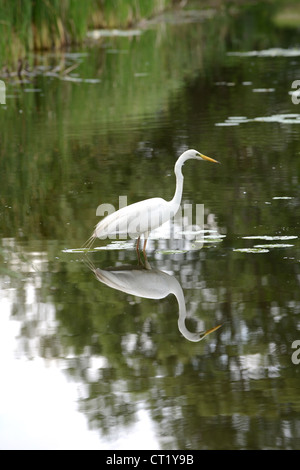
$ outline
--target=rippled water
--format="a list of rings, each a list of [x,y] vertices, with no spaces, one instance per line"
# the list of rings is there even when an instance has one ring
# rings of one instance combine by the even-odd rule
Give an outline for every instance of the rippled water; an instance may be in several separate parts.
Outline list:
[[[7,99],[0,109],[2,140],[0,155],[1,192],[0,341],[0,448],[197,449],[297,449],[300,437],[300,366],[297,353],[300,323],[299,179],[300,175],[299,112],[291,97],[293,81],[300,78],[298,37],[291,29],[276,29],[269,14],[258,20],[261,10],[254,8],[235,18],[223,14],[187,15],[182,22],[177,19],[149,23],[139,34],[97,38],[98,43],[79,50],[39,56],[25,84],[7,80]],[[82,247],[100,218],[95,214],[100,204],[119,206],[120,196],[126,196],[129,203],[154,196],[172,198],[175,185],[173,169],[177,157],[188,148],[194,148],[220,161],[221,165],[188,161],[184,167],[183,203],[192,209],[192,226],[182,228],[173,223],[152,234],[147,250],[151,271],[139,268],[133,240],[100,240],[88,254]],[[204,226],[195,226],[196,204],[204,204]]]

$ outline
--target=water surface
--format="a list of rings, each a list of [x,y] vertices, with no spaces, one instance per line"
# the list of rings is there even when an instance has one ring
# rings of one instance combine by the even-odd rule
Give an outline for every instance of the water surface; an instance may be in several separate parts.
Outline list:
[[[0,170],[1,177],[0,358],[0,448],[193,449],[298,449],[300,436],[300,368],[293,344],[299,337],[300,292],[299,207],[300,146],[299,139],[299,108],[291,101],[292,81],[300,78],[299,43],[292,30],[276,29],[267,12],[253,9],[239,17],[211,13],[192,22],[160,21],[132,36],[101,37],[98,44],[60,54],[45,54],[36,58],[35,74],[25,83],[7,82],[7,103],[0,108],[1,129]],[[148,257],[155,280],[139,275],[133,241],[98,242],[98,249],[87,255],[79,250],[100,218],[96,216],[97,207],[105,202],[118,208],[119,196],[126,196],[129,203],[154,196],[172,198],[175,184],[173,169],[177,157],[188,148],[194,148],[220,161],[221,165],[193,162],[186,163],[183,201],[187,204],[205,204],[203,236],[198,244],[188,237],[171,240],[162,236],[150,239]],[[60,63],[60,71],[76,65],[70,73],[52,73]],[[223,325],[199,341],[199,333]]]

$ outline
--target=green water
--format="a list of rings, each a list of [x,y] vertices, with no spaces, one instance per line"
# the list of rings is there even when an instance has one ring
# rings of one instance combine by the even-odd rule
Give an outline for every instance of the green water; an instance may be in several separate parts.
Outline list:
[[[295,341],[300,340],[300,252],[299,248],[300,106],[292,103],[292,82],[300,78],[300,39],[292,29],[275,29],[270,10],[254,9],[237,16],[207,12],[204,19],[195,14],[175,18],[171,16],[130,37],[104,37],[98,44],[56,55],[46,54],[30,59],[35,68],[22,84],[6,80],[6,105],[0,105],[1,144],[0,149],[1,204],[0,215],[0,380],[0,448],[193,449],[298,449],[300,440],[300,368]],[[119,207],[119,196],[127,197],[128,203],[155,196],[171,199],[175,185],[173,169],[177,157],[188,148],[194,148],[220,161],[221,165],[188,161],[184,167],[183,202],[193,205],[204,204],[204,225],[200,240],[154,236],[148,243],[149,273],[138,269],[133,240],[98,241],[96,250],[87,255],[79,250],[100,218],[95,214],[100,203]],[[222,324],[200,342],[191,341],[191,336]],[[69,74],[52,73],[59,64],[62,70],[75,66]],[[114,288],[104,283],[104,276],[114,276]],[[188,333],[182,330],[177,318],[183,318]],[[120,289],[120,279],[126,279],[127,290]]]

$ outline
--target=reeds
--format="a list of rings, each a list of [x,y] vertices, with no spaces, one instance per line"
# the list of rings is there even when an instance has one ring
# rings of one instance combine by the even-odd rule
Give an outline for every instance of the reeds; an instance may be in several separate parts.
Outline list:
[[[83,41],[89,27],[103,27],[126,28],[143,19],[154,15],[162,11],[179,0],[90,0],[86,1],[80,0],[1,0],[0,5],[0,55],[2,64],[8,61],[15,61],[31,50],[48,50],[52,48],[60,48],[72,43],[79,43]]]
[[[35,50],[48,49],[61,46],[73,41],[81,41],[84,37],[88,26],[90,15],[92,10],[97,4],[96,0],[91,0],[87,2],[79,0],[2,0],[0,4],[0,45],[2,54],[6,52],[17,52],[18,54],[30,50]]]
[[[93,25],[99,27],[111,28],[116,27],[129,27],[143,19],[151,17],[160,13],[180,1],[178,0],[98,0],[97,3],[99,8],[93,9],[91,19]]]

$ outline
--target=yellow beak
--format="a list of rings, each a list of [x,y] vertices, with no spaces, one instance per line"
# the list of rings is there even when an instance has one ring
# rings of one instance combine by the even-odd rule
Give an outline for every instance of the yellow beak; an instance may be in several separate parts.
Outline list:
[[[206,336],[211,333],[215,331],[223,325],[221,324],[219,325],[218,325],[212,328],[205,331],[203,335],[203,337]]]
[[[206,156],[200,153],[201,158],[208,161],[216,163],[221,163],[216,160]]]

